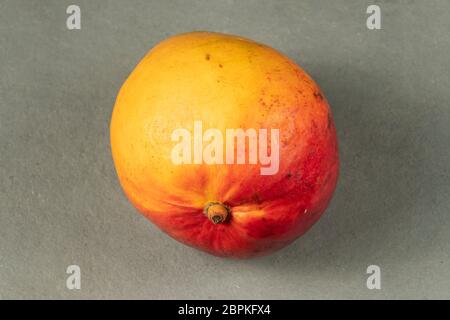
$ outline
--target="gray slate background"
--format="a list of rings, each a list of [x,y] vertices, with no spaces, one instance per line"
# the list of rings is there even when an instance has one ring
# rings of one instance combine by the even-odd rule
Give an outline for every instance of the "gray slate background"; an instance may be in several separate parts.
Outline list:
[[[245,298],[293,299],[378,298],[450,298],[450,105],[450,1],[232,1],[36,1],[0,0],[0,298]],[[270,256],[251,260],[227,260],[211,256],[184,246],[169,238],[136,212],[124,197],[116,177],[109,148],[109,122],[114,101],[119,88],[140,58],[156,43],[169,35],[193,30],[207,30],[239,34],[273,46],[290,56],[312,75],[326,94],[334,113],[340,141],[341,175],[335,197],[323,218],[303,237],[287,248]],[[66,29],[66,7],[73,3],[81,5],[82,29],[74,32]],[[370,31],[365,26],[367,6],[374,3],[382,8],[382,30]],[[81,265],[82,287],[80,291],[66,290],[66,267],[71,264]],[[366,289],[366,267],[371,264],[380,265],[382,273],[382,290]]]

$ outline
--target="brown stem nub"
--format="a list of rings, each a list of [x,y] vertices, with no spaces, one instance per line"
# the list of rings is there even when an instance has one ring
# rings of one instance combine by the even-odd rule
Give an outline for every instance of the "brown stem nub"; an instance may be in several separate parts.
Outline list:
[[[204,211],[205,215],[207,216],[209,220],[215,224],[218,224],[226,221],[230,212],[230,208],[222,203],[220,202],[210,202],[205,206]]]

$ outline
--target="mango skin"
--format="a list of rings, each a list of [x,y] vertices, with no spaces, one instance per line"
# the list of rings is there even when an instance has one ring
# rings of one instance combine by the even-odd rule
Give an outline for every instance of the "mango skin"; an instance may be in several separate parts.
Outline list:
[[[337,141],[333,118],[327,101],[317,84],[296,64],[284,55],[269,47],[241,37],[211,32],[192,32],[173,36],[159,43],[139,63],[121,88],[114,107],[110,128],[110,138],[113,158],[121,185],[127,197],[139,211],[170,236],[188,245],[218,256],[244,258],[267,254],[288,244],[303,234],[317,221],[328,205],[336,186],[339,168]],[[202,120],[204,128],[216,128],[224,132],[228,128],[278,128],[280,132],[280,167],[277,175],[261,176],[259,165],[175,165],[170,158],[174,144],[170,135],[176,128],[186,128],[192,132],[195,120]],[[204,205],[211,201],[220,201],[229,206],[231,210],[228,222],[215,225],[208,220],[203,211]]]

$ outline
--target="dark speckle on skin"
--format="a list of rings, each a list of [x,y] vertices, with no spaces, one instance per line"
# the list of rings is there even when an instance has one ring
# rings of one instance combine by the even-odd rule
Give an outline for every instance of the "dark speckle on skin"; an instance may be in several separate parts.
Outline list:
[[[223,65],[221,64],[218,65],[220,66],[218,67],[223,68]]]
[[[209,53],[208,52],[205,56],[205,58],[206,60],[210,60],[211,57]]]
[[[260,204],[262,203],[262,199],[260,197],[258,193],[254,193],[252,196],[252,199],[255,203]]]
[[[314,92],[314,96],[319,99],[322,100],[323,100],[323,97],[321,93],[319,92]]]

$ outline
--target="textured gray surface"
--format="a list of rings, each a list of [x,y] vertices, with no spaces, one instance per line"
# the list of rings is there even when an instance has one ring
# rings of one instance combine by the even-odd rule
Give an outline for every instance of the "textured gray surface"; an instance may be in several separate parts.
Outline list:
[[[367,2],[362,1],[73,1],[0,1],[0,298],[313,298],[450,298],[450,57],[450,1],[373,1],[382,8],[382,30],[370,31],[365,26]],[[322,87],[333,110],[340,140],[341,176],[335,196],[325,215],[306,235],[287,248],[267,257],[244,261],[217,258],[184,246],[169,238],[136,212],[124,197],[116,178],[109,147],[109,122],[115,97],[123,81],[147,50],[168,35],[193,30],[207,30],[239,34],[270,45],[282,51],[302,65]],[[82,12],[82,30],[66,30],[66,7],[73,3],[80,5]],[[81,291],[66,290],[66,266],[80,264],[82,275]],[[382,273],[382,290],[366,289],[366,267],[371,264],[380,265]]]

